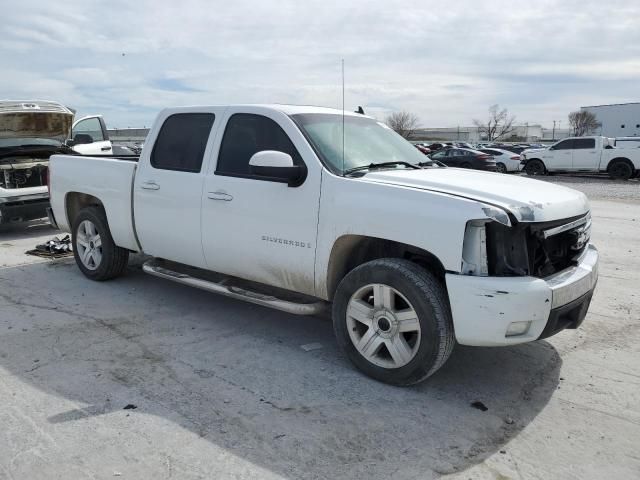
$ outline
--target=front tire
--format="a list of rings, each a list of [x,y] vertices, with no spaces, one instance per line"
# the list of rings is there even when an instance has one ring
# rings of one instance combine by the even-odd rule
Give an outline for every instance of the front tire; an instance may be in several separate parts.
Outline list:
[[[418,383],[433,374],[446,362],[452,351],[455,341],[452,319],[445,287],[433,274],[416,264],[407,260],[386,258],[368,262],[349,272],[340,283],[334,298],[332,317],[337,342],[355,366],[370,377],[386,383],[403,386]]]
[[[499,161],[496,165],[496,172],[506,174],[507,172],[507,168],[505,164],[500,162]]]
[[[537,159],[534,159],[527,162],[525,166],[525,171],[527,175],[534,176],[545,175],[546,169],[542,161]]]
[[[122,275],[127,268],[129,251],[115,245],[109,229],[106,217],[103,211],[96,207],[88,207],[81,210],[75,219],[72,236],[74,257],[79,268],[86,277],[96,281],[108,280]]]

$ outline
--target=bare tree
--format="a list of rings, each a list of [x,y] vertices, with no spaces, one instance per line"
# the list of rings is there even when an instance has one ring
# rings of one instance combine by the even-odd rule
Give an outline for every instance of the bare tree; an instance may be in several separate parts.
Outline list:
[[[418,126],[419,122],[418,118],[414,114],[404,111],[394,112],[385,119],[386,124],[397,133],[407,139],[409,139],[415,132]]]
[[[515,120],[515,116],[510,116],[508,110],[505,108],[501,110],[499,104],[494,104],[489,109],[489,118],[486,123],[476,119],[473,120],[474,125],[478,128],[478,132],[486,137],[486,140],[491,141],[504,137],[515,130],[514,124]]]
[[[572,112],[568,115],[569,123],[573,130],[573,136],[583,136],[591,133],[601,126],[594,113],[584,110],[581,111],[576,111]]]

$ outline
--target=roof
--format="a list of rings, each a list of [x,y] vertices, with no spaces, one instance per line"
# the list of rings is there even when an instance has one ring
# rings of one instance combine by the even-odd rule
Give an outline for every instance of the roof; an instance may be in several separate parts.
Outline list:
[[[318,106],[304,105],[272,104],[233,104],[231,105],[196,105],[175,107],[171,107],[166,110],[176,110],[188,108],[230,107],[257,108],[269,109],[279,111],[287,115],[320,113],[342,115],[343,111],[339,109]],[[366,115],[356,113],[346,109],[343,114],[346,116],[373,118]]]

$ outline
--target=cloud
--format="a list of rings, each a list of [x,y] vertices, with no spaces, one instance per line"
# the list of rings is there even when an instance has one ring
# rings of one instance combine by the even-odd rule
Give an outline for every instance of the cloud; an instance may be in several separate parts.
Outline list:
[[[539,1],[535,2],[496,0],[484,5],[472,0],[411,2],[379,0],[345,2],[336,0],[211,2],[204,0],[161,1],[141,0],[135,2],[116,0],[106,3],[66,0],[65,7],[43,0],[23,0],[4,11],[0,28],[2,68],[0,90],[5,98],[42,98],[58,100],[78,109],[78,114],[103,113],[108,123],[116,127],[149,125],[161,107],[180,104],[271,103],[305,103],[337,107],[341,106],[341,58],[345,59],[347,108],[354,109],[360,104],[380,119],[393,110],[407,110],[418,115],[425,126],[450,126],[470,124],[472,118],[485,117],[488,106],[497,103],[507,106],[522,122],[549,124],[582,105],[638,100],[637,80],[640,76],[640,30],[636,26],[640,5],[626,0],[610,0],[604,13],[598,0]]]

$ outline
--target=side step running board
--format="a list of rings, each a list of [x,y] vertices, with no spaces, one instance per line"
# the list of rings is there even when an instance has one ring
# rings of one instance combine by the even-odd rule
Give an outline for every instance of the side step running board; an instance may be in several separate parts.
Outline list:
[[[152,275],[186,285],[256,304],[268,307],[289,313],[299,315],[312,315],[319,314],[327,308],[327,302],[319,301],[312,303],[302,303],[285,300],[274,296],[256,292],[228,284],[231,278],[227,277],[219,281],[212,281],[199,278],[183,273],[168,269],[158,264],[157,260],[149,260],[143,264],[142,268],[144,272]]]

